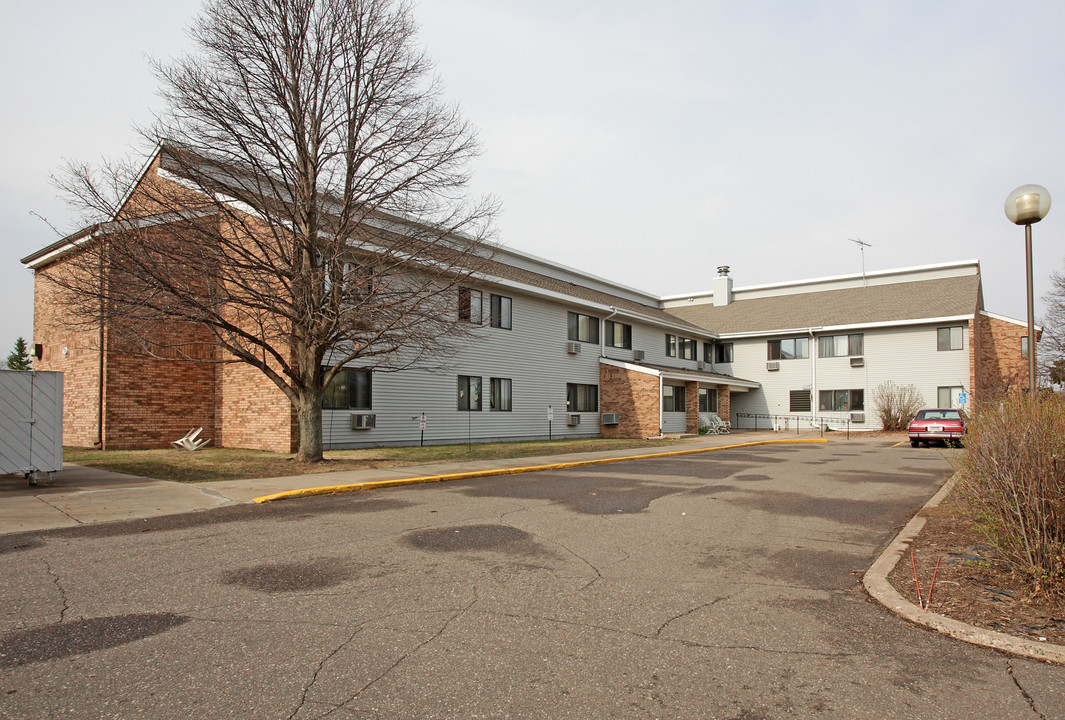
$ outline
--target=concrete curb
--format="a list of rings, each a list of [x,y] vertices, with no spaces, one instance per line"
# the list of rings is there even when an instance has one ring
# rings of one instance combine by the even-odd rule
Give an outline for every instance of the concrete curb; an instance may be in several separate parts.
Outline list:
[[[635,460],[686,455],[746,447],[775,444],[826,443],[826,439],[773,440],[749,442],[715,447],[691,449],[620,457],[610,457],[523,467],[504,468],[398,479],[299,489],[272,494],[252,499],[256,503],[262,503],[285,499],[317,495],[359,491],[416,484],[453,481],[457,480],[545,471]]]
[[[1065,646],[1025,639],[977,627],[921,609],[903,597],[888,581],[888,577],[926,523],[925,511],[939,506],[957,483],[953,477],[934,495],[922,509],[903,529],[863,576],[863,584],[870,595],[889,610],[909,621],[966,642],[1033,659],[1065,665]]]

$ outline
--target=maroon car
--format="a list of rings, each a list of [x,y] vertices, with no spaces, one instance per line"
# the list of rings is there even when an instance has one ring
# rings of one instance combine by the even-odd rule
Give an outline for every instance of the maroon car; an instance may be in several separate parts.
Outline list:
[[[932,408],[920,410],[909,424],[908,431],[911,446],[915,448],[922,442],[929,444],[933,442],[942,442],[946,444],[961,443],[966,432],[965,423],[965,415],[961,410],[945,408]]]

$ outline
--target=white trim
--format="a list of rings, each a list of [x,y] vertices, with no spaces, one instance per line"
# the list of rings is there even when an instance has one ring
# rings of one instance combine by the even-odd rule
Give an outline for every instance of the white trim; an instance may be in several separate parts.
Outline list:
[[[148,170],[161,153],[162,147],[162,143],[156,143],[155,147],[146,160],[141,169],[136,175],[135,178],[117,205],[114,213],[109,216],[108,222],[116,221],[117,215],[129,200],[135,189],[139,185],[146,175]]]
[[[50,263],[74,250],[78,247],[100,236],[118,233],[141,228],[152,227],[182,220],[193,219],[204,217],[214,214],[214,209],[206,210],[170,213],[154,216],[133,218],[119,221],[113,221],[101,224],[93,231],[26,264],[30,268],[35,270]]]
[[[1012,318],[995,313],[984,310],[980,310],[980,314],[987,317],[1005,322],[1026,328],[1028,327],[1027,321]],[[1042,332],[1043,328],[1041,325],[1037,324],[1033,326],[1037,332]]]
[[[864,279],[885,277],[893,275],[901,275],[972,266],[976,268],[975,274],[979,274],[979,259],[968,260],[892,269],[862,273],[842,275],[748,286],[734,288],[733,295],[746,292],[797,287],[818,284],[851,282]],[[713,290],[664,296],[659,299],[663,302],[713,297]],[[734,298],[733,302],[738,301]]]
[[[893,321],[885,321],[842,325],[788,328],[764,331],[752,331],[736,333],[721,333],[719,337],[724,340],[785,335],[806,334],[812,332],[818,334],[863,329],[873,329],[903,326],[909,326],[967,321],[974,319],[974,315],[958,315]]]

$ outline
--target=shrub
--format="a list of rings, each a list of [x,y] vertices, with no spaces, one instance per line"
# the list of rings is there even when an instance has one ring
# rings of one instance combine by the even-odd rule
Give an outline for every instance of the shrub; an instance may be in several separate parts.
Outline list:
[[[1057,595],[1065,594],[1065,404],[1060,397],[1046,393],[1033,396],[1013,395],[998,405],[984,405],[970,423],[966,441],[967,453],[956,456],[955,463],[967,511],[1005,560],[1032,583],[1036,592]]]
[[[907,429],[909,422],[924,405],[924,400],[918,388],[914,385],[897,386],[893,381],[885,381],[876,387],[873,392],[873,405],[884,430],[893,431]]]

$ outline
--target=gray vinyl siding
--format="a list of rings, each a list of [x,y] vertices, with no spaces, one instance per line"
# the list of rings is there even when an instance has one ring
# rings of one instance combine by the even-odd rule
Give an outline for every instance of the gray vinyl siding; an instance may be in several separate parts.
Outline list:
[[[753,421],[736,417],[738,413],[765,414],[789,419],[789,426],[794,427],[795,416],[819,415],[819,393],[823,390],[863,390],[866,422],[851,426],[872,429],[880,428],[873,396],[876,388],[885,381],[892,381],[897,385],[916,385],[927,407],[937,404],[937,387],[960,386],[970,392],[970,361],[968,328],[963,332],[963,349],[950,351],[937,351],[937,327],[964,323],[947,323],[847,331],[864,333],[863,363],[862,367],[851,367],[850,357],[817,357],[817,333],[811,343],[811,358],[779,361],[779,371],[767,371],[767,338],[734,339],[734,366],[742,369],[741,376],[761,383],[762,387],[752,392],[732,394],[733,424],[748,429]],[[813,391],[810,413],[790,413],[790,391],[808,389]],[[846,413],[825,411],[824,415],[840,416]],[[764,419],[759,422],[763,428],[769,425]]]
[[[600,431],[599,412],[580,413],[580,425],[573,427],[567,426],[567,383],[599,385],[599,343],[581,343],[581,353],[567,353],[568,312],[572,310],[590,314],[588,310],[517,293],[509,289],[494,291],[512,299],[512,330],[488,326],[490,287],[484,290],[484,326],[475,331],[476,338],[463,341],[446,363],[446,367],[373,373],[373,410],[377,427],[367,430],[350,430],[350,416],[360,410],[324,410],[323,415],[323,438],[327,448],[419,443],[420,437],[418,415],[426,413],[425,442],[435,444],[460,442],[548,438],[548,406],[553,407],[554,417],[550,430],[552,437],[597,437]],[[457,376],[479,376],[482,380],[482,411],[457,411]],[[512,380],[512,412],[490,411],[490,379],[494,377]]]

